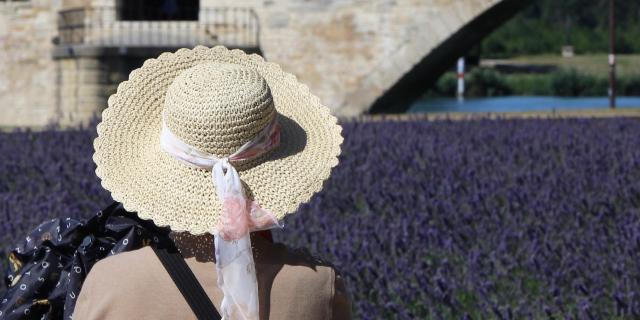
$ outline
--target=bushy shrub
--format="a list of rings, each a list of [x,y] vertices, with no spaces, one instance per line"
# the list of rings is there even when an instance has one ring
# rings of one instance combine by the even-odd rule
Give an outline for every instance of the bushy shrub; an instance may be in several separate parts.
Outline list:
[[[551,74],[551,89],[553,95],[562,96],[601,96],[606,95],[608,86],[606,78],[596,77],[582,74],[572,69],[568,70],[561,70]]]
[[[487,68],[473,68],[468,75],[468,80],[469,84],[467,88],[467,92],[469,96],[484,96],[488,97],[495,96],[502,96],[511,94],[512,92],[504,77],[500,73],[493,69]]]
[[[442,96],[449,97],[455,97],[457,90],[457,76],[455,72],[447,72],[440,77],[434,85],[433,88],[427,91],[426,95],[429,96],[438,97]]]
[[[512,90],[506,78],[501,74],[493,69],[485,68],[473,68],[466,74],[465,81],[465,95],[471,97],[500,96],[512,94]],[[453,72],[449,72],[442,75],[433,87],[427,92],[426,96],[435,97],[445,96],[446,97],[455,97],[457,90],[457,75]]]
[[[464,96],[471,97],[485,97],[509,95],[540,96],[564,96],[568,97],[587,96],[604,96],[608,95],[609,81],[607,76],[595,76],[579,72],[573,69],[563,69],[543,74],[530,74],[524,73],[504,74],[489,68],[473,68],[468,74],[465,80],[466,91]],[[426,97],[456,97],[457,78],[455,72],[449,72],[440,77],[434,86],[426,92]],[[640,96],[640,76],[617,76],[617,96]]]
[[[551,76],[548,74],[540,74],[536,73],[534,74],[505,74],[504,76],[508,85],[512,89],[512,94],[517,95],[547,96],[552,95],[551,82]]]
[[[334,263],[345,277],[354,302],[355,315],[361,319],[483,318],[585,318],[640,317],[640,147],[640,119],[613,119],[434,121],[345,123],[342,160],[322,192],[285,220],[285,230],[275,234],[276,239],[292,246],[303,246]],[[24,132],[0,134],[0,235],[5,246],[42,220],[55,216],[87,216],[110,201],[99,186],[91,159],[92,130],[66,132]]]
[[[640,77],[620,77],[617,82],[617,94],[624,96],[640,96]]]

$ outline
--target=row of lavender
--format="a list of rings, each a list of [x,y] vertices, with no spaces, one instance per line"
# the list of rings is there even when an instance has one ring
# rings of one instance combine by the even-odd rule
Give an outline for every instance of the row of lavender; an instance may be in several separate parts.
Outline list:
[[[613,318],[640,317],[640,130],[640,119],[622,119],[425,121],[344,123],[345,140],[341,162],[321,193],[295,215],[287,218],[285,231],[276,233],[276,238],[293,246],[303,246],[331,261],[343,272],[353,299],[355,314],[360,318],[519,318],[528,317]],[[0,133],[0,242],[4,248],[42,220],[59,216],[86,217],[110,202],[95,176],[91,157],[93,130]]]

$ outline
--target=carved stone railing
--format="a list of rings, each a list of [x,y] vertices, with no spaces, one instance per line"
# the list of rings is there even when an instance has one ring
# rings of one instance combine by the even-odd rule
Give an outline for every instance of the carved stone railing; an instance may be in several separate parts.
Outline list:
[[[254,10],[250,8],[231,8],[227,7],[203,8],[198,10],[197,20],[153,20],[149,21],[137,20],[120,20],[115,7],[89,7],[63,10],[58,13],[58,38],[55,44],[65,46],[75,46],[79,45],[103,47],[188,47],[198,45],[214,46],[220,44],[228,47],[243,48],[259,48],[259,20]]]

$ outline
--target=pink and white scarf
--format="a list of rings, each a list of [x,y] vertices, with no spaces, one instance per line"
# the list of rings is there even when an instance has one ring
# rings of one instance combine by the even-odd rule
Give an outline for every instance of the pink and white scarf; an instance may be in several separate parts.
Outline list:
[[[275,115],[271,122],[252,139],[246,143],[230,156],[220,159],[213,155],[199,150],[181,140],[170,131],[163,121],[160,142],[161,148],[171,156],[187,164],[200,168],[212,169],[212,180],[222,207],[219,224],[210,231],[214,236],[217,276],[217,284],[224,294],[221,306],[222,320],[243,319],[250,320],[259,319],[258,288],[255,267],[252,253],[249,232],[277,227],[283,227],[274,214],[260,207],[258,203],[247,198],[238,173],[231,162],[253,159],[277,147],[280,141],[280,126]]]

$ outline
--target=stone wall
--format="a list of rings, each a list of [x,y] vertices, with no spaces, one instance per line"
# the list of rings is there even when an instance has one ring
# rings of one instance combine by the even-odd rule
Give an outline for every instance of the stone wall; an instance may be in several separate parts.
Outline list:
[[[60,1],[36,0],[25,2],[0,2],[0,127],[24,126],[35,127],[44,126],[56,116],[56,71],[55,62],[51,59],[52,39],[56,33],[56,12]]]
[[[260,27],[260,50],[267,60],[281,64],[283,69],[296,75],[337,115],[350,116],[365,113],[373,102],[436,47],[475,17],[501,0],[218,0],[201,0],[201,8],[216,7],[253,7],[258,16]],[[118,81],[126,79],[129,69],[122,67],[117,56],[52,57],[54,49],[52,39],[56,34],[56,18],[58,9],[82,6],[115,6],[117,0],[32,0],[27,2],[13,3],[0,2],[0,109],[0,126],[42,126],[52,121],[70,124],[85,122],[106,105],[106,100]]]
[[[106,101],[110,93],[115,92],[113,77],[114,72],[119,80],[127,80],[120,76],[117,64],[105,58],[89,57],[79,57],[75,58],[65,58],[56,60],[58,69],[58,97],[57,104],[59,111],[55,118],[56,122],[63,126],[81,124],[88,124],[106,105]]]
[[[265,2],[261,13],[262,49],[267,59],[281,64],[283,68],[295,74],[310,87],[335,114],[349,116],[362,113],[387,89],[439,44],[474,17],[500,1],[497,0],[377,0],[369,1],[347,0],[310,0],[274,0]]]

